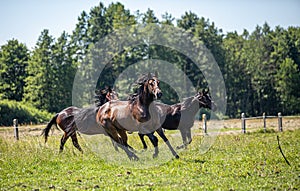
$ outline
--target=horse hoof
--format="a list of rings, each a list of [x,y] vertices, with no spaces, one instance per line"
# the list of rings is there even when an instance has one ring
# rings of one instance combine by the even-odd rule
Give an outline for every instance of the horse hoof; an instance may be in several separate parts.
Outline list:
[[[153,159],[157,158],[158,156],[158,154],[153,154]]]
[[[142,153],[147,151],[147,149],[143,149],[139,152]]]
[[[138,161],[139,159],[136,155],[132,155],[130,158],[130,160],[134,161]]]
[[[181,146],[177,146],[176,148],[177,150],[185,148],[184,147],[182,144]]]
[[[176,147],[177,150],[182,149],[187,149],[187,145],[181,145]]]
[[[180,158],[179,155],[176,155],[175,158],[178,159]]]

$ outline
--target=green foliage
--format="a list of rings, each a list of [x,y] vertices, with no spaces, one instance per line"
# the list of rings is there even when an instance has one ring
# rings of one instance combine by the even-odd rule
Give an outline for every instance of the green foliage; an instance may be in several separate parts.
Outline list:
[[[227,97],[227,106],[226,115],[230,117],[239,117],[242,112],[249,116],[260,115],[264,112],[273,113],[281,112],[285,115],[300,114],[300,54],[300,27],[283,28],[279,26],[272,30],[266,22],[261,26],[257,26],[253,32],[245,30],[241,35],[234,31],[226,34],[212,22],[191,12],[187,12],[175,21],[177,25],[173,25],[174,19],[171,14],[165,13],[161,20],[155,16],[155,10],[148,9],[144,14],[139,11],[133,13],[120,3],[112,3],[107,6],[100,2],[88,12],[83,11],[78,18],[78,23],[70,36],[64,31],[58,39],[54,39],[47,30],[43,30],[33,51],[29,53],[26,46],[15,40],[8,41],[8,44],[1,47],[0,56],[0,95],[1,99],[25,100],[39,109],[57,112],[72,104],[72,96],[77,97],[81,105],[91,103],[93,97],[94,89],[114,85],[116,80],[127,68],[140,62],[147,67],[152,60],[161,60],[173,64],[187,75],[183,77],[179,75],[173,80],[184,85],[181,91],[188,95],[192,93],[188,86],[188,79],[198,89],[208,88],[209,83],[214,83],[218,87],[219,81],[208,82],[204,75],[191,58],[176,50],[161,46],[153,43],[168,39],[170,44],[183,43],[179,40],[191,39],[198,42],[193,45],[198,48],[204,45],[210,50],[222,73],[226,86],[226,95],[217,95],[223,98]],[[138,31],[134,24],[151,24],[162,28],[166,25],[170,25],[190,34],[185,33],[174,35],[173,39],[163,38],[173,33],[169,30],[159,36],[151,25],[144,25],[143,31],[149,35],[142,38],[143,43],[132,47],[129,42],[134,42]],[[162,101],[169,104],[175,103],[179,101],[174,89],[167,84],[162,84],[164,95]],[[88,91],[78,95],[72,95],[73,82],[78,67],[83,77],[80,86]],[[123,100],[133,91],[129,84],[133,79],[127,78],[120,82],[124,88],[118,90]],[[104,58],[103,64],[93,60],[92,56],[96,48],[99,54],[107,53],[112,58]],[[106,35],[117,33],[126,27],[129,31],[118,39],[105,39]],[[99,79],[93,79],[94,70],[102,65],[104,68]],[[205,60],[202,52],[196,52],[200,61]],[[107,47],[99,47],[98,41],[102,43],[107,43]],[[188,50],[192,47],[182,47],[183,50]]]
[[[64,190],[220,190],[299,190],[299,151],[299,143],[300,129],[293,131],[288,131],[281,133],[251,133],[244,135],[223,135],[218,137],[209,151],[204,154],[200,154],[198,146],[201,142],[201,137],[196,135],[188,149],[180,153],[180,159],[169,161],[160,165],[146,168],[133,168],[135,161],[128,161],[128,166],[120,166],[107,163],[94,153],[89,151],[84,145],[85,153],[81,154],[74,148],[71,142],[67,142],[64,153],[58,154],[60,136],[52,136],[45,146],[42,138],[34,136],[23,137],[17,142],[13,141],[13,137],[0,137],[1,158],[0,162],[1,168],[0,179],[1,189],[18,190],[47,190],[51,189]],[[278,148],[276,137],[279,134],[281,147],[291,166],[286,164]],[[81,144],[85,142],[80,138]],[[117,151],[112,151],[112,156]]]
[[[20,102],[8,100],[1,100],[0,103],[0,114],[1,118],[0,122],[0,126],[11,126],[12,124],[13,119],[18,119],[19,124],[28,124],[33,123],[35,124],[48,122],[52,115],[46,111],[41,111],[30,105],[23,102]]]
[[[229,33],[224,40],[223,47],[226,52],[225,57],[226,64],[224,69],[228,99],[228,106],[227,110],[230,117],[238,117],[242,111],[251,116],[261,115],[264,112],[275,113],[281,111],[287,114],[295,114],[299,113],[299,86],[298,86],[300,78],[299,46],[296,39],[300,34],[300,28],[291,27],[286,30],[278,26],[275,30],[271,30],[266,22],[263,27],[257,26],[255,30],[249,35],[248,31],[244,31],[244,34],[240,35],[236,33]]]
[[[69,42],[69,35],[63,31],[62,35],[55,42],[48,30],[44,30],[40,36],[34,51],[29,61],[27,69],[28,76],[26,80],[25,94],[24,99],[39,109],[47,110],[51,112],[57,112],[66,107],[71,105],[73,81],[76,70],[77,61],[72,59],[72,47]]]
[[[23,97],[25,83],[25,79],[27,75],[26,71],[25,71],[29,57],[29,51],[24,44],[17,42],[19,41],[14,39],[8,41],[7,44],[2,46],[0,50],[0,99],[7,99],[21,101]]]
[[[25,93],[24,97],[26,101],[27,101],[36,107],[40,109],[44,109],[46,110],[50,108],[51,104],[50,100],[51,98],[51,93],[53,86],[53,69],[51,66],[51,61],[52,53],[51,49],[53,45],[53,39],[50,35],[48,30],[44,30],[41,34],[34,50],[28,64],[27,71],[28,75],[25,81],[26,81]]]

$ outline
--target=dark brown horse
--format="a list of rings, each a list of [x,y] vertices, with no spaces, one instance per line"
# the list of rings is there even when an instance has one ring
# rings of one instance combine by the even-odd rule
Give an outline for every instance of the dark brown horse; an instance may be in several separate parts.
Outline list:
[[[45,142],[47,142],[50,130],[53,125],[59,126],[64,132],[64,134],[61,139],[60,146],[60,152],[62,152],[65,144],[69,137],[71,137],[73,144],[79,151],[83,152],[78,142],[76,131],[85,134],[103,134],[105,133],[104,129],[98,128],[98,124],[96,122],[96,115],[98,110],[100,106],[107,102],[111,100],[117,99],[117,94],[110,88],[106,87],[106,88],[96,92],[97,95],[94,97],[96,98],[95,105],[85,108],[78,108],[74,106],[69,107],[56,114],[49,122],[46,127],[41,134],[45,136]]]
[[[167,138],[164,136],[160,133],[163,132],[162,128],[169,130],[179,130],[182,136],[183,144],[177,147],[179,149],[184,148],[191,143],[192,139],[191,134],[191,129],[194,124],[194,119],[196,114],[200,108],[206,108],[211,109],[214,111],[216,107],[210,96],[209,92],[203,90],[202,92],[198,92],[196,95],[185,99],[182,103],[178,103],[173,105],[169,105],[161,103],[156,102],[155,105],[159,108],[161,119],[165,119],[163,123],[160,128],[155,131],[165,140]],[[145,149],[148,149],[144,139],[144,134],[138,133]],[[155,147],[157,145],[150,139],[152,143]]]
[[[127,142],[127,136],[126,131],[130,131],[133,132],[137,131],[143,134],[148,134],[156,130],[160,127],[160,119],[159,114],[157,110],[153,103],[154,99],[162,97],[161,91],[159,87],[159,81],[157,75],[149,74],[141,77],[138,81],[139,87],[137,93],[134,97],[135,98],[128,101],[111,101],[103,105],[98,111],[97,117],[97,121],[101,127],[103,127],[107,133],[114,141],[118,143],[121,148],[125,151],[129,159],[138,160],[138,157],[132,152],[128,149]]]

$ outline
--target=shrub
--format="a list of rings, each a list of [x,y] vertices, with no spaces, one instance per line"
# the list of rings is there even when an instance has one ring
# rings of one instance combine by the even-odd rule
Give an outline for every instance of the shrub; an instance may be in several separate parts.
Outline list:
[[[32,123],[36,124],[46,122],[51,118],[52,114],[46,111],[42,111],[30,105],[23,102],[19,102],[10,100],[1,100],[0,103],[0,126],[11,126],[14,118],[17,118],[19,123],[22,124],[27,124]]]

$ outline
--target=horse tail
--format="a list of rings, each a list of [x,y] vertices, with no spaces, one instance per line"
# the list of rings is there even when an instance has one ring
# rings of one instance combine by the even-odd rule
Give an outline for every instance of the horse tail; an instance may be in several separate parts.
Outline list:
[[[48,123],[45,129],[44,128],[41,135],[44,135],[45,139],[45,143],[46,143],[48,138],[50,129],[51,129],[52,125],[55,125],[53,124],[57,125],[56,120],[59,114],[57,113]]]

